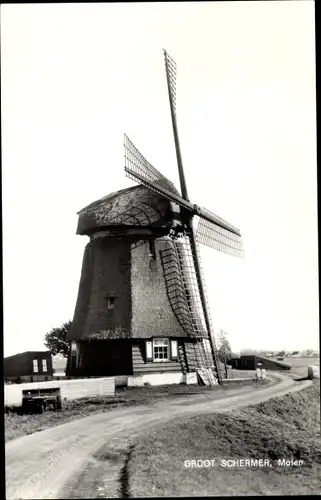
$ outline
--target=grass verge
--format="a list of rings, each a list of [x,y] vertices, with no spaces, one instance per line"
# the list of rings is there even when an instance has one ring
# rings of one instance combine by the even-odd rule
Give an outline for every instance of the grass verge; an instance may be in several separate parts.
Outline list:
[[[255,495],[320,494],[321,462],[320,421],[320,390],[318,381],[306,389],[286,396],[271,399],[263,403],[226,414],[205,415],[174,421],[163,428],[155,428],[144,438],[135,444],[128,467],[129,489],[132,497],[146,497],[155,496],[163,497],[212,495],[216,496]],[[267,467],[225,468],[221,466],[223,459],[241,459],[239,458],[268,459],[271,465]],[[216,460],[214,467],[193,468],[184,466],[184,460]],[[303,466],[278,466],[277,460],[282,458],[303,460]]]
[[[179,396],[210,393],[212,397],[220,398],[228,396],[228,391],[238,386],[250,385],[257,389],[258,385],[250,380],[246,382],[232,382],[223,387],[215,387],[214,390],[208,387],[203,386],[185,385],[174,385],[153,387],[127,388],[116,390],[116,397],[106,397],[84,398],[73,400],[63,402],[63,410],[60,412],[48,411],[42,414],[38,414],[20,415],[14,412],[5,415],[5,442],[25,435],[30,434],[83,417],[97,413],[111,411],[116,408],[136,406],[152,404],[164,400],[171,400]],[[269,381],[265,381],[268,383],[276,383]]]

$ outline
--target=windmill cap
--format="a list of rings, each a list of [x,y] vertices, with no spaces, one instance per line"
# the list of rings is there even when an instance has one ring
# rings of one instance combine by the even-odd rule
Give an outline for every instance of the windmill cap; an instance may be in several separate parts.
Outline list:
[[[151,217],[154,226],[166,226],[167,222],[171,220],[171,216],[169,212],[169,206],[170,202],[165,198],[157,194],[151,192],[145,187],[139,185],[117,191],[110,194],[90,204],[78,212],[79,220],[78,218],[77,234],[92,234],[93,232],[119,226],[134,226],[140,228],[143,226],[149,226]]]

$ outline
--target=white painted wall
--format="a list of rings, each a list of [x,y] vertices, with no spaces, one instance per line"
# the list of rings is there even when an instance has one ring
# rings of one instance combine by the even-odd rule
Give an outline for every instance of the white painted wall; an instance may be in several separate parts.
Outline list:
[[[196,372],[189,372],[191,373],[186,373],[185,378],[185,382],[187,385],[198,384],[197,376]]]
[[[115,382],[115,387],[126,387],[127,385],[128,375],[123,375],[125,376],[114,376]]]
[[[308,368],[308,374],[307,374],[310,379],[316,378],[320,378],[320,367],[316,365],[309,365]]]
[[[4,398],[6,406],[20,406],[22,403],[22,391],[24,390],[42,388],[60,388],[62,399],[78,399],[84,397],[107,396],[115,396],[115,380],[112,376],[107,378],[81,379],[49,381],[33,383],[11,384],[5,385],[4,390]]]
[[[142,386],[148,384],[155,386],[160,385],[164,385],[185,383],[185,375],[181,372],[177,372],[173,373],[152,373],[140,375],[128,376],[128,387],[133,387]]]

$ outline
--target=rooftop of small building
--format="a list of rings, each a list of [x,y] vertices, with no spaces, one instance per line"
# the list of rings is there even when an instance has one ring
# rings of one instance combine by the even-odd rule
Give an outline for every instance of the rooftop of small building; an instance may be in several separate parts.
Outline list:
[[[29,354],[35,356],[41,355],[45,355],[48,357],[49,354],[51,357],[51,353],[49,350],[37,351],[33,351],[29,350],[31,351],[25,351],[17,353],[16,354],[4,357],[5,360],[15,358],[15,357],[24,355]]]

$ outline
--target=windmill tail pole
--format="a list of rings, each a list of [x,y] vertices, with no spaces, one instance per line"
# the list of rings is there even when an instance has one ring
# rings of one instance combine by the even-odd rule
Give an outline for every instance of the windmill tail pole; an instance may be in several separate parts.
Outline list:
[[[220,371],[219,366],[215,343],[208,311],[206,300],[205,292],[202,278],[200,272],[200,263],[197,249],[195,235],[194,230],[191,219],[189,224],[191,233],[190,239],[192,250],[195,260],[195,269],[199,287],[200,296],[203,308],[206,326],[209,336],[210,345],[212,353],[215,368],[217,373],[218,382],[221,386],[223,383]]]

